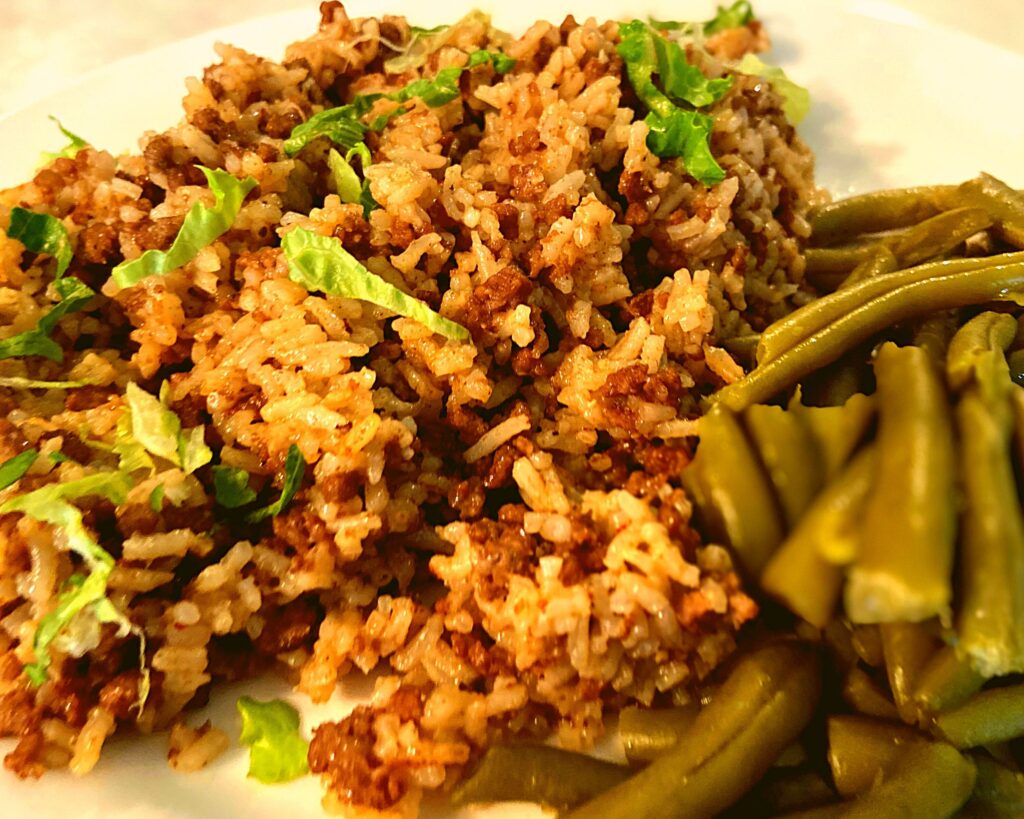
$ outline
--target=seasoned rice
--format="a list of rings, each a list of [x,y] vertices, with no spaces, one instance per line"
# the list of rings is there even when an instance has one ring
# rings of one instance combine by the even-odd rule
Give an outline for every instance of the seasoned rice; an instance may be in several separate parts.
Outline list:
[[[690,458],[700,397],[743,374],[723,342],[754,331],[811,297],[803,279],[808,207],[816,200],[812,155],[783,115],[781,97],[762,79],[731,72],[725,62],[768,46],[759,24],[720,33],[689,55],[708,76],[733,76],[733,87],[713,108],[712,151],[727,176],[710,189],[647,148],[647,128],[624,76],[616,22],[538,22],[518,39],[492,29],[484,15],[468,16],[424,65],[395,76],[383,67],[411,38],[404,17],[350,19],[339,2],[324,2],[319,30],[276,63],[221,44],[218,61],[189,82],[181,124],[141,138],[138,151],[117,157],[92,147],[48,164],[28,183],[0,194],[0,225],[15,205],[60,218],[73,238],[72,273],[101,294],[57,329],[63,364],[35,357],[0,360],[0,377],[88,381],[75,390],[0,388],[0,462],[34,446],[37,461],[0,499],[116,466],[110,451],[130,380],[155,394],[164,380],[183,427],[203,426],[218,463],[250,472],[255,490],[280,491],[289,447],[297,446],[307,466],[300,492],[283,513],[255,524],[216,505],[209,466],[189,475],[166,462],[117,505],[90,496],[76,501],[90,532],[117,560],[109,585],[111,600],[138,630],[130,635],[109,624],[55,646],[49,681],[35,689],[21,669],[32,660],[34,631],[80,563],[57,528],[17,513],[0,516],[0,735],[18,739],[4,764],[22,778],[64,765],[80,775],[95,766],[105,739],[117,729],[170,730],[170,765],[181,771],[201,768],[228,745],[223,731],[185,726],[182,713],[204,701],[209,684],[277,667],[315,702],[325,701],[349,671],[379,671],[373,698],[343,719],[314,727],[308,765],[324,780],[328,808],[414,815],[423,791],[447,787],[493,741],[554,735],[565,747],[589,748],[601,737],[605,717],[627,703],[687,702],[733,649],[738,631],[757,613],[724,548],[700,542],[678,475]],[[374,161],[365,171],[377,210],[343,203],[330,183],[324,138],[289,159],[281,146],[293,128],[320,110],[464,63],[467,51],[497,49],[518,61],[506,75],[484,65],[463,74],[460,98],[434,109],[415,101],[368,141]],[[297,227],[339,239],[368,269],[470,330],[470,340],[453,341],[365,301],[313,293],[289,278],[279,239]],[[194,202],[214,202],[196,163],[257,180],[231,229],[182,268],[120,289],[108,275],[114,264],[169,245]],[[30,329],[53,303],[50,265],[0,233],[0,338]],[[138,634],[143,632],[152,688],[139,714]],[[150,501],[158,485],[166,498],[157,512]]]

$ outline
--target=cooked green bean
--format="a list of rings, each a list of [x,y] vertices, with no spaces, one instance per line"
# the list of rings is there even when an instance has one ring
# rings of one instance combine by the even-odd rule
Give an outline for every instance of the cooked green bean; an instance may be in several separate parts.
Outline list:
[[[628,707],[620,711],[618,728],[620,740],[623,746],[627,760],[632,763],[652,760],[675,744],[679,738],[691,727],[700,709],[698,702],[671,708],[651,709]]]
[[[797,643],[780,643],[757,650],[741,660],[723,684],[720,695],[701,711],[688,735],[630,779],[610,789],[570,814],[573,819],[695,819],[714,816],[735,802],[765,774],[775,760],[806,726],[816,708],[820,686],[820,669],[814,652]]]
[[[1013,421],[1013,430],[1012,439],[1015,464],[1019,474],[1024,474],[1024,387],[1016,386],[1010,392],[1010,404]]]
[[[837,797],[835,792],[817,771],[802,767],[795,769],[774,768],[767,773],[760,783],[738,803],[724,814],[724,819],[758,819],[772,816],[781,812],[806,809],[835,801]]]
[[[814,277],[820,274],[842,274],[843,280],[861,264],[873,257],[875,247],[874,243],[865,244],[836,248],[807,248],[805,252],[806,274],[810,277]]]
[[[879,626],[881,635],[887,674],[894,701],[904,721],[915,724],[919,718],[918,708],[912,697],[923,669],[940,644],[926,624],[916,623],[886,623]]]
[[[700,443],[695,458],[683,472],[682,480],[697,509],[700,521],[713,540],[727,544],[732,548],[742,568],[753,577],[757,577],[783,537],[783,523],[771,485],[737,418],[724,407],[711,409],[700,421]]]
[[[887,342],[875,358],[876,392],[879,403],[879,428],[877,436],[877,459],[872,486],[864,506],[861,547],[848,576],[844,598],[847,615],[855,623],[918,621],[938,616],[948,623],[952,596],[951,578],[956,530],[953,427],[943,384],[927,353],[919,347],[900,347]],[[893,499],[899,498],[899,514],[893,514]]]
[[[802,401],[809,406],[822,407],[842,405],[854,395],[873,392],[869,362],[871,355],[870,345],[862,345],[845,354],[838,360],[809,375],[801,384]]]
[[[1024,773],[1013,770],[983,754],[978,754],[973,758],[977,769],[977,779],[971,798],[961,814],[964,819],[1018,819],[1024,815]]]
[[[874,418],[875,410],[874,396],[854,395],[841,406],[823,407],[807,407],[796,401],[791,403],[790,410],[802,416],[816,441],[824,462],[826,479],[831,480],[845,465],[853,452],[865,436]]]
[[[879,784],[850,801],[833,806],[790,815],[788,819],[828,819],[833,816],[848,819],[946,819],[955,815],[971,794],[976,778],[974,763],[948,745],[934,742],[909,743],[892,762]]]
[[[973,207],[965,207],[943,212],[921,222],[909,230],[895,241],[891,249],[897,261],[898,266],[902,268],[910,267],[940,256],[954,249],[972,235],[991,226],[994,221],[984,209]]]
[[[889,720],[896,720],[900,718],[898,710],[882,689],[869,675],[859,668],[855,667],[848,672],[841,694],[845,702],[858,713],[868,716]]]
[[[473,773],[453,791],[451,802],[458,806],[476,803],[511,801],[535,802],[562,811],[583,803],[629,777],[632,772],[629,768],[585,755],[548,746],[530,745],[498,746],[490,747]]]
[[[759,364],[767,364],[815,333],[866,303],[895,289],[928,279],[949,276],[959,273],[1024,262],[1024,251],[988,257],[958,259],[925,264],[887,275],[864,280],[848,288],[842,289],[804,305],[766,328],[762,333],[758,344],[757,359]]]
[[[946,379],[950,390],[957,392],[962,391],[974,380],[979,367],[996,366],[1003,370],[1006,365],[1002,354],[1014,340],[1017,332],[1017,321],[1007,313],[983,312],[964,324],[951,340],[946,359]]]
[[[969,659],[958,653],[953,646],[946,645],[934,654],[921,671],[913,695],[914,700],[924,712],[932,714],[960,705],[981,689],[985,679],[973,666]]]
[[[735,359],[748,368],[755,366],[756,362],[756,350],[761,334],[751,333],[744,335],[731,337],[722,341],[722,345]]]
[[[841,284],[839,289],[848,288],[864,280],[892,273],[899,268],[898,260],[894,254],[886,245],[879,243],[872,248],[871,252],[855,267]]]
[[[933,216],[949,206],[949,200],[955,188],[949,185],[878,191],[854,196],[813,209],[810,215],[812,231],[812,241],[816,244],[831,244],[852,239],[863,234],[880,232],[913,225]]]
[[[932,363],[941,372],[945,371],[948,349],[952,339],[959,328],[959,311],[954,310],[934,314],[926,317],[919,322],[914,329],[913,338],[913,345],[924,349]]]
[[[983,207],[996,222],[996,230],[1006,242],[1019,248],[1024,248],[1024,194],[1010,187],[1000,180],[983,172],[978,178],[961,184],[955,191],[954,196],[965,204]]]
[[[780,407],[767,405],[758,405],[748,408],[744,415],[745,425],[778,497],[787,524],[790,528],[797,523],[824,483],[824,465],[814,437],[799,414],[787,411]]]
[[[793,386],[816,369],[838,359],[841,355],[891,325],[931,312],[975,304],[1004,297],[1010,292],[1024,287],[1024,263],[1002,265],[917,281],[897,288],[858,307],[802,341],[782,355],[757,368],[746,377],[725,387],[710,398],[711,402],[739,411],[755,403],[763,403],[779,393]],[[893,274],[887,278],[896,279],[902,274]],[[837,294],[853,292],[855,288]]]
[[[937,715],[934,721],[937,734],[958,748],[970,748],[1004,741],[1024,735],[1024,683],[1010,686],[982,691],[961,705]]]
[[[988,677],[1024,670],[1024,523],[1011,460],[1010,443],[1012,422],[1008,400],[986,400],[979,388],[973,387],[963,394],[956,411],[960,438],[960,459],[966,504],[961,530],[960,563],[960,612],[957,624],[961,649],[969,656],[980,673]]]
[[[856,625],[852,630],[851,641],[854,649],[858,656],[863,662],[872,667],[880,667],[884,661],[884,656],[880,630],[876,624]]]
[[[869,447],[857,455],[837,478],[826,487],[768,563],[761,577],[761,584],[765,591],[779,599],[790,609],[816,627],[822,628],[831,620],[840,592],[843,576],[841,564],[849,560],[857,549],[859,516],[871,484],[874,468],[874,449]]]
[[[885,770],[907,745],[929,742],[928,738],[913,730],[896,722],[884,721],[861,716],[835,715],[829,717],[827,722],[828,744],[828,760],[836,789],[842,797],[850,797],[867,791],[876,784]]]
[[[1010,372],[1010,376],[1014,383],[1020,386],[1024,386],[1024,349],[1020,349],[1012,352],[1007,355],[1007,362]]]

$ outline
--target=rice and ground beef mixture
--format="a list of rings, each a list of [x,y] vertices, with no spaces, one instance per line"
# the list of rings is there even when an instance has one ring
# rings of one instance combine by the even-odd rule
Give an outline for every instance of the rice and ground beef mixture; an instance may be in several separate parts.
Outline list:
[[[0,502],[100,474],[131,474],[119,497],[83,493],[61,503],[79,511],[84,534],[112,558],[104,589],[112,610],[85,606],[51,643],[44,678],[29,679],[40,623],[88,572],[66,529],[42,513],[0,515],[0,734],[18,739],[4,764],[21,778],[64,766],[81,775],[95,765],[105,738],[120,729],[171,730],[171,765],[193,770],[228,744],[217,727],[184,725],[186,709],[204,704],[210,685],[276,668],[318,703],[351,671],[379,671],[372,699],[343,719],[314,727],[307,765],[325,781],[327,806],[414,814],[422,791],[449,786],[488,745],[500,739],[556,737],[565,748],[589,748],[602,734],[602,718],[628,703],[685,702],[734,648],[738,631],[757,614],[723,547],[700,542],[678,474],[689,461],[700,398],[744,372],[722,342],[751,333],[808,298],[801,254],[814,187],[813,158],[783,114],[783,100],[766,81],[726,67],[768,43],[758,21],[719,32],[686,54],[709,78],[732,77],[728,91],[710,106],[710,148],[725,177],[709,187],[648,147],[648,127],[617,50],[619,23],[538,22],[517,39],[493,29],[482,14],[467,16],[420,62],[398,73],[388,68],[417,35],[403,17],[350,19],[339,2],[326,2],[316,34],[290,46],[280,64],[222,45],[219,62],[189,82],[181,124],[141,138],[140,152],[117,157],[90,147],[46,164],[31,182],[0,194],[0,224],[18,207],[61,220],[74,253],[67,271],[98,294],[52,329],[62,362],[31,354],[0,360],[0,462],[35,450],[25,474],[0,493]],[[318,138],[290,157],[284,141],[316,113],[462,65],[482,48],[516,60],[503,72],[487,61],[461,73],[455,99],[433,107],[414,97],[380,129],[367,131],[366,189],[375,207],[341,201],[329,165],[330,139]],[[335,239],[367,269],[470,332],[459,341],[363,300],[314,292],[291,277],[281,238],[298,229]],[[215,201],[198,165],[256,181],[228,230],[179,268],[120,287],[111,269],[148,251],[170,248],[194,203]],[[52,258],[0,234],[0,338],[30,330],[54,304]],[[190,469],[184,456],[150,454],[145,468],[125,468],[123,440],[132,389],[158,395],[213,461]],[[243,494],[274,500],[294,476],[298,494],[270,514],[252,516],[219,502],[219,476],[249,475]],[[306,469],[289,476],[289,450],[299,453]],[[27,389],[18,379],[78,383]],[[381,97],[370,115],[392,112],[399,104]]]

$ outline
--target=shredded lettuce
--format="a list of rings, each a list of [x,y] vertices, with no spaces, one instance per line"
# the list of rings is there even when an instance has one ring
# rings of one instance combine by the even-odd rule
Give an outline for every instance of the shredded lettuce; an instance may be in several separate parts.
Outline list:
[[[328,137],[332,142],[348,151],[364,140],[367,131],[381,131],[392,118],[406,111],[401,107],[377,117],[368,125],[361,121],[379,98],[402,103],[419,97],[430,107],[438,107],[459,97],[459,78],[464,71],[489,62],[497,73],[505,73],[515,65],[515,60],[499,52],[477,50],[470,54],[466,65],[441,69],[433,79],[420,79],[411,82],[398,91],[386,94],[371,94],[357,95],[351,103],[322,111],[296,127],[283,145],[287,156],[294,156],[313,140],[322,136]]]
[[[283,237],[282,245],[289,268],[289,278],[310,290],[316,290],[333,295],[367,301],[393,312],[416,320],[432,331],[456,340],[467,340],[470,334],[466,328],[441,316],[424,303],[408,295],[370,271],[345,250],[336,238],[323,236],[302,228],[294,228]]]
[[[688,174],[709,187],[723,180],[726,175],[712,155],[709,143],[713,123],[712,118],[693,109],[718,101],[732,85],[732,78],[707,79],[697,67],[688,64],[685,53],[678,44],[666,40],[643,21],[635,20],[620,25],[620,43],[617,50],[626,64],[627,74],[636,94],[650,110],[645,120],[650,130],[647,143],[652,152],[661,157],[680,157]],[[660,78],[665,91],[659,90],[654,81],[655,74]]]
[[[308,773],[307,757],[309,744],[299,732],[300,718],[296,708],[281,700],[258,701],[249,697],[241,697],[235,704],[242,720],[242,727],[239,739],[240,743],[250,746],[250,760],[248,776],[267,784],[291,781]]]
[[[69,628],[74,620],[83,615],[97,618],[99,623],[111,622],[119,624],[121,637],[131,631],[140,637],[140,666],[143,677],[140,687],[140,711],[149,690],[148,670],[145,666],[145,639],[140,629],[132,624],[107,598],[107,582],[114,566],[114,558],[94,540],[85,527],[81,511],[68,501],[91,495],[99,495],[118,505],[126,500],[132,482],[125,473],[119,471],[97,473],[75,480],[48,485],[5,502],[0,508],[0,514],[19,512],[60,529],[69,549],[82,557],[89,569],[88,577],[79,577],[60,594],[55,608],[41,619],[33,641],[36,662],[25,667],[28,678],[38,686],[47,679],[51,658],[50,649],[55,640]]]
[[[53,464],[58,465],[62,463],[68,462],[72,462],[72,459],[60,452],[52,452],[47,456]]]
[[[384,66],[385,73],[398,74],[418,68],[424,64],[430,55],[449,43],[454,35],[466,25],[479,24],[489,27],[491,17],[479,10],[472,10],[453,25],[442,24],[429,29],[410,25],[410,41],[400,54],[385,61]]]
[[[164,484],[161,483],[154,487],[149,496],[148,500],[150,508],[154,513],[159,514],[162,512],[166,491]]]
[[[751,22],[755,16],[750,3],[746,0],[738,0],[728,7],[717,6],[717,12],[714,18],[703,24],[704,35],[710,36],[722,30],[744,26]]]
[[[741,73],[761,76],[768,80],[776,91],[783,97],[783,111],[791,124],[798,125],[806,116],[809,111],[811,102],[808,89],[790,80],[782,68],[766,64],[755,55],[748,52],[736,66],[735,70]]]
[[[188,430],[182,430],[180,418],[167,406],[167,402],[144,391],[131,381],[126,388],[126,399],[130,411],[131,435],[150,453],[181,467],[186,474],[190,474],[212,460],[212,453],[204,441],[204,430],[201,425]]]
[[[120,416],[116,425],[114,443],[111,450],[119,457],[119,468],[129,474],[143,470],[150,472],[155,471],[155,464],[143,445],[134,435],[131,409],[126,408]]]
[[[76,278],[69,277],[56,280],[53,286],[60,300],[45,314],[38,321],[36,327],[0,341],[0,359],[33,355],[39,355],[58,362],[63,359],[63,348],[51,339],[50,335],[63,317],[82,309],[96,294],[93,290]]]
[[[16,389],[74,389],[90,385],[91,382],[85,381],[57,381],[37,380],[16,376],[9,377],[0,377],[0,387]]]
[[[57,264],[55,280],[61,279],[70,264],[72,257],[71,243],[66,229],[62,221],[48,214],[37,213],[20,207],[14,207],[11,211],[7,234],[10,238],[18,240],[32,253],[45,253],[53,257]]]
[[[215,495],[217,503],[228,509],[235,509],[246,505],[256,500],[257,494],[249,485],[250,474],[244,469],[222,465],[212,467],[214,482]]]
[[[343,156],[333,148],[328,153],[328,165],[338,194],[343,202],[362,205],[365,218],[369,219],[369,214],[379,206],[370,193],[369,182],[365,177],[362,181],[350,162],[357,156],[364,170],[372,161],[369,149],[364,142],[359,142]]]
[[[284,468],[285,474],[281,494],[277,501],[250,513],[246,516],[246,520],[251,523],[256,523],[270,517],[279,515],[285,509],[299,489],[305,471],[306,463],[298,447],[293,444],[289,447],[286,457]]]
[[[46,164],[58,158],[69,158],[73,159],[83,148],[89,147],[89,143],[84,139],[76,134],[65,128],[58,118],[50,114],[49,117],[57,126],[60,131],[68,140],[68,144],[57,152],[43,152],[41,155],[41,164]]]
[[[247,195],[258,183],[251,177],[241,180],[222,170],[197,166],[202,171],[215,198],[215,203],[211,208],[197,201],[187,214],[176,238],[167,251],[150,249],[136,259],[119,264],[113,271],[112,278],[122,288],[131,286],[145,278],[155,275],[165,275],[183,266],[196,257],[200,250],[209,245],[231,228]]]
[[[25,475],[34,462],[38,454],[37,450],[29,449],[3,462],[0,466],[0,490],[8,488]]]

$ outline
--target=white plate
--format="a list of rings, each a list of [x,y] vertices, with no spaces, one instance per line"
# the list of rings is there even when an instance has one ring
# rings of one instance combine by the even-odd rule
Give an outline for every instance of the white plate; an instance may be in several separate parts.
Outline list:
[[[1006,95],[1024,73],[1024,57],[932,24],[895,6],[873,0],[833,0],[813,3],[758,0],[755,5],[776,43],[769,59],[811,90],[813,110],[799,130],[818,155],[818,182],[839,194],[881,187],[959,181],[985,169],[1017,186],[1024,185],[1024,105]],[[96,770],[82,781],[63,773],[48,773],[41,783],[24,783],[0,772],[1,813],[4,817],[169,819],[175,817],[267,819],[321,817],[319,784],[312,776],[286,786],[259,786],[245,779],[245,751],[235,747],[205,771],[187,776],[174,774],[165,763],[166,737],[117,737],[110,741]],[[94,144],[116,151],[131,147],[143,130],[167,128],[179,119],[184,77],[197,74],[214,59],[213,42],[227,41],[271,58],[280,58],[285,44],[313,33],[318,17],[314,8],[256,20],[200,36],[129,59],[89,75],[74,86],[0,120],[0,143],[5,147],[0,187],[15,184],[29,177],[41,151],[62,143],[46,116],[53,113]],[[713,3],[652,0],[639,7],[623,0],[550,1],[521,0],[494,13],[496,25],[519,32],[540,16],[557,20],[566,12],[603,18],[630,16],[645,11],[663,18],[702,19]],[[213,718],[215,723],[238,735],[233,702],[242,691],[261,697],[286,695],[302,708],[306,727],[340,715],[369,691],[365,681],[348,680],[328,706],[312,708],[272,679],[218,689],[210,708],[191,719]],[[474,4],[460,0],[436,0],[427,14],[417,0],[352,0],[347,5],[353,16],[389,10],[426,25],[457,18]],[[510,806],[485,812],[487,816],[542,816],[534,807]],[[425,815],[441,814],[428,806]],[[1024,12],[1015,22],[1024,26]]]

